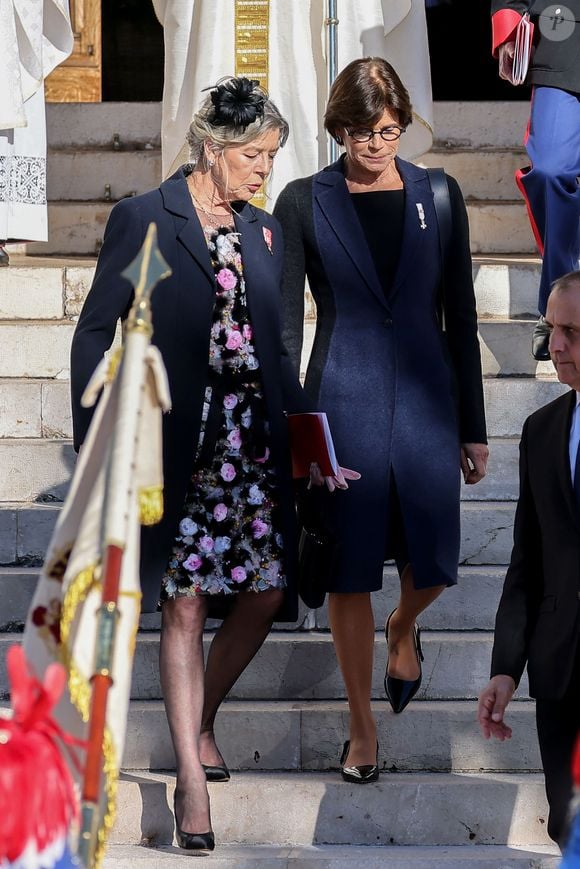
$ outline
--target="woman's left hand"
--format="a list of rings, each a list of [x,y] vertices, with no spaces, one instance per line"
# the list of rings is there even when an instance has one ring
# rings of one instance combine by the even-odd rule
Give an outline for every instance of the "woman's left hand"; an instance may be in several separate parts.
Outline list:
[[[318,463],[312,463],[310,467],[310,479],[308,488],[314,485],[319,486],[326,484],[329,491],[333,492],[336,488],[344,490],[348,489],[348,485],[347,480],[357,480],[361,477],[360,473],[350,469],[339,467],[337,475],[331,476],[323,476]]]
[[[461,467],[466,485],[474,484],[485,478],[489,454],[489,450],[487,444],[469,443],[463,443],[461,446]]]

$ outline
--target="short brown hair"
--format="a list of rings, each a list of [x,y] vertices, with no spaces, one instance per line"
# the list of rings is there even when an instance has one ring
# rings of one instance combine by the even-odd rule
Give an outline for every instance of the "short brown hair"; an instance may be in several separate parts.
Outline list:
[[[550,292],[565,291],[576,288],[580,290],[580,270],[576,270],[568,273],[562,276],[552,283]]]
[[[338,75],[331,88],[324,118],[324,124],[327,131],[336,139],[341,129],[372,127],[387,109],[395,115],[400,125],[405,128],[412,122],[412,107],[408,93],[393,67],[381,57],[368,57],[353,60]]]

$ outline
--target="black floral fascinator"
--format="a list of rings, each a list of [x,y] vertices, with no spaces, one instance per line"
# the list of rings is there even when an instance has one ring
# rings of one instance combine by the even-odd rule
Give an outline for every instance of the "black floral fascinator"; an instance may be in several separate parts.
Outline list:
[[[210,95],[214,108],[213,123],[217,126],[223,126],[239,128],[243,131],[258,118],[262,119],[264,115],[264,106],[266,98],[265,92],[259,88],[259,81],[249,79],[245,77],[233,77],[217,85],[211,90]]]

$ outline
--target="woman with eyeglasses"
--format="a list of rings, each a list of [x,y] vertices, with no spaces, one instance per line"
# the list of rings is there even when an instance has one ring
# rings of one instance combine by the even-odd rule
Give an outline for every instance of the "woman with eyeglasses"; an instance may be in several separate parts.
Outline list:
[[[304,289],[306,277],[317,307],[316,334],[304,384],[308,396],[327,411],[337,450],[346,464],[361,471],[362,481],[339,501],[328,501],[325,515],[338,540],[340,552],[329,590],[329,620],[350,707],[350,737],[344,746],[341,762],[343,779],[360,784],[378,779],[378,740],[371,704],[375,622],[370,593],[382,589],[384,559],[395,558],[400,578],[400,595],[386,623],[385,692],[394,712],[401,712],[420,688],[422,655],[417,618],[444,590],[457,582],[460,536],[460,470],[469,485],[485,476],[487,456],[482,378],[466,210],[456,181],[447,176],[452,223],[451,239],[442,264],[438,218],[427,171],[397,157],[400,139],[413,118],[408,94],[393,68],[383,58],[362,58],[347,65],[331,87],[324,126],[345,151],[338,161],[313,176],[289,183],[281,194],[274,212],[283,227],[286,247],[283,283],[286,346],[298,367],[303,345]]]

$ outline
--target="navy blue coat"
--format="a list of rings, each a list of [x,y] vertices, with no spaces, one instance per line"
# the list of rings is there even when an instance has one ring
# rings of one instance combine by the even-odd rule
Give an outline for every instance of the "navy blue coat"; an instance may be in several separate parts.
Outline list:
[[[447,265],[444,303],[445,335],[438,317],[441,300],[441,273],[438,226],[426,170],[397,159],[405,190],[403,241],[393,286],[383,289],[346,184],[341,160],[311,177],[291,182],[280,195],[274,212],[284,228],[286,258],[283,285],[285,326],[284,341],[296,366],[300,363],[305,275],[317,305],[317,329],[305,384],[307,395],[327,412],[341,465],[361,471],[362,479],[327,504],[342,545],[339,567],[332,591],[371,591],[381,588],[389,514],[391,474],[395,478],[416,588],[456,583],[460,540],[460,442],[486,442],[480,356],[465,207],[456,183],[451,179],[454,239]],[[423,205],[426,227],[422,230],[416,203]]]
[[[83,442],[93,411],[81,408],[80,399],[93,371],[112,341],[118,319],[127,317],[133,298],[133,288],[120,274],[139,251],[150,221],[157,223],[159,247],[173,274],[158,285],[152,296],[153,342],[161,351],[167,371],[172,401],[172,411],[164,416],[164,443],[165,513],[161,524],[142,530],[141,575],[144,611],[155,610],[163,574],[179,521],[197,445],[208,371],[209,339],[215,296],[215,278],[202,228],[195,213],[182,167],[156,190],[119,202],[113,209],[107,225],[93,284],[83,307],[73,339],[71,351],[71,377],[74,441],[76,450]],[[245,203],[236,203],[235,227],[240,233],[246,291],[270,425],[271,451],[280,486],[285,547],[285,566],[290,586],[280,618],[289,621],[297,616],[297,597],[295,591],[296,547],[295,516],[287,426],[285,412],[299,412],[310,408],[281,340],[280,311],[280,286],[283,258],[283,241],[279,224],[272,216]],[[272,232],[271,251],[264,238],[264,227]]]

